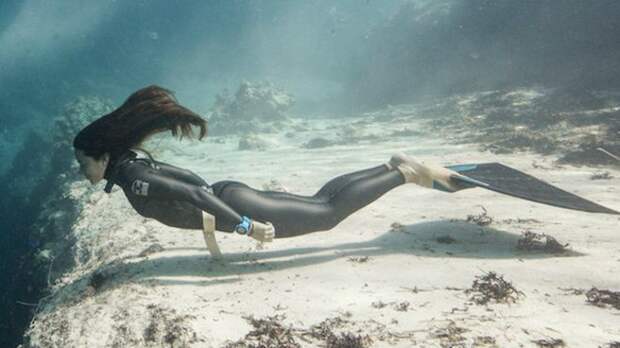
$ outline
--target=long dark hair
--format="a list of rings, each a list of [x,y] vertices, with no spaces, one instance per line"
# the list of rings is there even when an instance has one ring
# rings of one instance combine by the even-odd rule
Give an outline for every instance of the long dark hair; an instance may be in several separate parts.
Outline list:
[[[110,113],[103,116],[91,123],[80,131],[75,137],[73,143],[74,148],[83,150],[85,155],[99,159],[106,153],[110,153],[112,161],[128,149],[138,147],[148,138],[157,133],[170,130],[173,136],[177,136],[181,139],[185,136],[190,138],[194,137],[192,126],[200,127],[198,139],[202,139],[207,134],[207,121],[195,113],[179,104],[171,91],[167,90],[156,85],[152,85],[136,91],[118,108]]]

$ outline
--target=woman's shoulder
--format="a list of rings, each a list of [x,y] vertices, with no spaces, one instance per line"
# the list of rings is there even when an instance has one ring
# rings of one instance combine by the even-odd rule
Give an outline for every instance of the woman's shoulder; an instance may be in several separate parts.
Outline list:
[[[118,157],[112,164],[105,176],[108,180],[110,184],[115,184],[125,188],[132,184],[135,180],[140,179],[148,175],[156,165],[151,158],[144,156],[138,156],[136,152],[129,150]],[[106,185],[106,192],[110,192],[111,185]]]
[[[130,159],[124,162],[119,164],[118,170],[120,174],[127,176],[128,175],[135,176],[150,170],[150,169],[154,169],[155,164],[148,159],[140,158],[133,158],[135,159]]]

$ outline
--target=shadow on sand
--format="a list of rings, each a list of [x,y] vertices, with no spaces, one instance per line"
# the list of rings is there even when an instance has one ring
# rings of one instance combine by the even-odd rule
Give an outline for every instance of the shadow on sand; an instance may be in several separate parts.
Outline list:
[[[433,221],[404,226],[387,232],[376,238],[368,241],[345,243],[322,247],[293,248],[281,250],[269,250],[238,253],[227,253],[221,261],[211,259],[203,248],[171,248],[144,258],[127,258],[106,266],[97,271],[106,280],[100,290],[126,282],[143,282],[152,285],[179,285],[188,284],[205,286],[239,281],[242,275],[316,265],[345,257],[373,257],[392,254],[408,254],[413,256],[449,258],[507,259],[511,258],[522,259],[583,256],[583,254],[569,250],[563,253],[525,252],[517,250],[517,243],[521,236],[504,231],[463,222],[441,221]],[[175,250],[203,250],[202,255],[164,256],[168,251]],[[84,279],[74,282],[85,284]],[[92,278],[92,274],[84,277]]]

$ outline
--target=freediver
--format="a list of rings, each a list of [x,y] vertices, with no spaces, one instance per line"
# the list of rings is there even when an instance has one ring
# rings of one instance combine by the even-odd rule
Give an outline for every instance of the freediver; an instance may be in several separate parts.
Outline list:
[[[406,183],[415,183],[425,187],[439,188],[451,192],[470,187],[458,184],[453,179],[458,173],[442,167],[424,165],[403,154],[395,154],[388,162],[369,168],[339,176],[329,181],[311,197],[283,192],[257,190],[241,182],[227,180],[209,184],[193,172],[154,160],[141,146],[152,134],[170,130],[173,135],[193,137],[192,127],[200,128],[199,141],[207,134],[207,121],[192,111],[180,105],[170,91],[154,85],[135,91],[120,107],[90,123],[75,136],[73,144],[81,172],[93,185],[106,178],[105,192],[110,193],[114,184],[122,188],[132,207],[142,216],[155,219],[166,225],[184,229],[203,229],[207,239],[207,229],[237,233],[249,236],[261,242],[268,242],[276,238],[287,238],[331,229],[348,216],[374,201],[392,189]]]

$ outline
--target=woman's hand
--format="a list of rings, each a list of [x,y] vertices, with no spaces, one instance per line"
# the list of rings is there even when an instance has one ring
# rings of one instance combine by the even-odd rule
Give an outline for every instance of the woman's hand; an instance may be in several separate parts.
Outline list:
[[[252,226],[250,231],[249,236],[255,239],[260,242],[272,242],[275,236],[275,230],[273,226],[270,222],[262,223],[256,220],[252,221]]]

